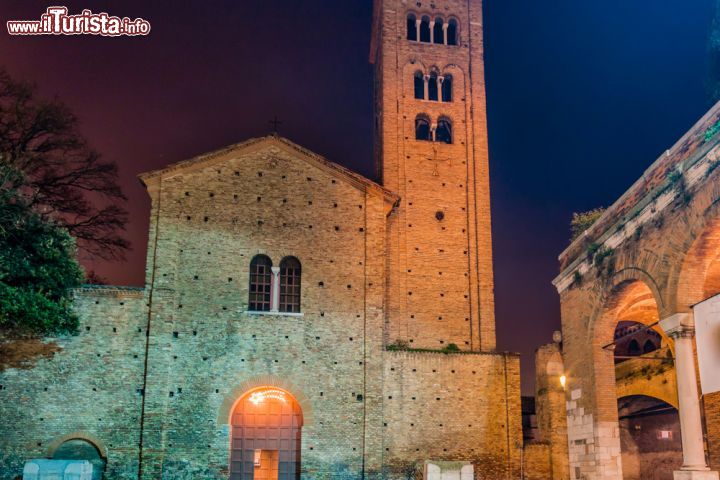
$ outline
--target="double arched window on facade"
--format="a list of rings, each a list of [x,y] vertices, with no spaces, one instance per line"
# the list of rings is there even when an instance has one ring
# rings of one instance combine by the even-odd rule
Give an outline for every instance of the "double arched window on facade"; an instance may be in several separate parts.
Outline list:
[[[458,21],[452,18],[446,21],[441,17],[436,17],[432,18],[428,15],[417,15],[411,12],[407,16],[407,40],[425,43],[452,45],[458,45]]]
[[[301,313],[301,278],[302,268],[299,260],[294,257],[286,257],[282,259],[279,267],[273,267],[272,261],[267,255],[256,255],[250,263],[248,310],[254,312]]]
[[[416,117],[415,124],[415,140],[439,142],[449,144],[453,144],[452,127],[452,122],[446,117],[440,117],[436,123],[432,123],[430,118],[426,115],[422,114]]]
[[[452,102],[453,80],[452,75],[449,74],[441,75],[434,71],[427,75],[421,71],[417,71],[414,75],[414,95],[415,99],[431,101]]]

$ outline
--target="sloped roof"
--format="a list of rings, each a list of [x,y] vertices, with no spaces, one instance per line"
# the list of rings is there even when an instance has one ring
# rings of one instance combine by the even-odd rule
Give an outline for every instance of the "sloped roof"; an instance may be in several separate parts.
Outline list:
[[[323,157],[301,146],[284,137],[274,134],[266,136],[254,138],[185,160],[175,163],[163,168],[139,174],[139,178],[146,187],[156,179],[165,178],[197,169],[211,166],[222,161],[225,154],[236,152],[241,154],[252,150],[256,150],[270,146],[275,146],[296,154],[296,157],[305,161],[312,166],[318,168],[364,192],[375,191],[380,192],[388,203],[395,203],[399,200],[399,196],[389,190],[365,177]]]

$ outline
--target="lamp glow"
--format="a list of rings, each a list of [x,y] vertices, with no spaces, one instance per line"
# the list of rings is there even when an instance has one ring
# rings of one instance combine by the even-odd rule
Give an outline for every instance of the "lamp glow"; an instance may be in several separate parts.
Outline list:
[[[272,399],[279,400],[286,403],[286,395],[284,391],[275,389],[267,389],[265,390],[260,390],[252,393],[249,398],[249,401],[256,405],[263,403],[266,399]]]
[[[565,375],[561,375],[559,379],[560,383],[563,388],[565,388],[567,379]]]

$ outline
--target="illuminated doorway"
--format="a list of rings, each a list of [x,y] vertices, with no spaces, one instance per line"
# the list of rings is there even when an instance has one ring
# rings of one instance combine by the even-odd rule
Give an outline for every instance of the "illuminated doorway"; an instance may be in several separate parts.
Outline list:
[[[296,480],[300,478],[300,455],[302,419],[302,411],[297,401],[289,392],[273,387],[262,387],[246,392],[236,405],[232,415],[231,455],[230,462],[230,480]]]

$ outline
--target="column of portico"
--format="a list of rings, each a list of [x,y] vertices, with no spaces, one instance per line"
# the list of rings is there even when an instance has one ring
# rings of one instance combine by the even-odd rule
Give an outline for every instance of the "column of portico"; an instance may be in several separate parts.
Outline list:
[[[421,24],[421,20],[420,19],[416,19],[416,39],[419,43],[420,41]]]
[[[435,22],[434,20],[430,22],[430,42],[431,44],[434,43],[434,28]]]
[[[718,472],[710,471],[705,456],[701,414],[697,385],[697,377],[695,367],[693,340],[695,333],[693,317],[691,313],[677,313],[660,321],[660,325],[667,334],[673,339],[675,347],[675,361],[679,406],[679,412],[683,453],[683,465],[680,470],[674,472],[674,480],[718,480]]]
[[[271,267],[272,273],[272,278],[271,303],[271,312],[276,313],[279,311],[280,284],[280,267],[274,266]]]

